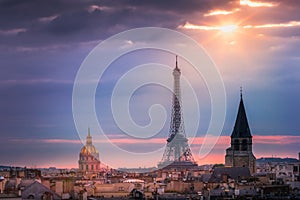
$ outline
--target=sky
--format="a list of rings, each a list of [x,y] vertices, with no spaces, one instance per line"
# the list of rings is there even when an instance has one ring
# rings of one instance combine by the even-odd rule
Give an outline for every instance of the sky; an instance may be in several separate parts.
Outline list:
[[[188,1],[178,0],[150,1],[118,0],[114,1],[104,0],[26,0],[0,0],[0,153],[0,165],[15,165],[33,167],[77,167],[78,155],[82,144],[73,119],[72,106],[72,96],[74,81],[82,63],[92,50],[101,42],[118,33],[135,28],[148,27],[158,27],[171,29],[185,34],[199,43],[214,62],[223,80],[226,94],[226,116],[223,130],[220,138],[216,138],[217,144],[208,156],[197,160],[199,164],[220,163],[224,162],[225,150],[230,144],[229,137],[233,128],[239,102],[240,85],[242,86],[245,106],[254,142],[253,151],[257,158],[274,156],[287,157],[297,157],[299,151],[300,87],[300,5],[298,0],[239,0],[192,0]],[[166,108],[166,121],[161,132],[152,138],[145,140],[139,140],[129,137],[120,130],[114,121],[110,106],[110,100],[114,86],[119,78],[134,66],[152,62],[157,62],[174,68],[176,56],[169,52],[157,51],[148,49],[134,52],[122,56],[113,62],[105,72],[97,87],[95,107],[97,111],[97,116],[104,130],[113,143],[129,152],[142,152],[164,147],[168,133],[171,105],[171,92],[165,88],[153,85],[143,87],[137,90],[130,101],[130,110],[134,121],[140,125],[147,125],[149,121],[148,110],[151,105],[159,103]],[[186,60],[179,58],[179,66],[194,88],[199,99],[200,119],[200,126],[191,147],[196,153],[203,142],[211,115],[211,105],[209,93],[204,80],[196,76]],[[155,166],[162,157],[149,157],[143,164],[126,161],[118,155],[111,154],[111,164],[115,167],[124,167]],[[189,99],[182,98],[183,104],[187,105],[185,120],[186,130],[189,130],[189,122],[193,119],[188,115]],[[90,126],[93,137],[97,137],[92,124],[87,119],[85,132]],[[95,139],[94,144],[98,147],[103,146],[103,141]],[[172,76],[163,77],[156,73],[152,75],[172,81]],[[110,153],[100,151],[100,161],[102,156]],[[148,44],[152,41],[142,41]]]

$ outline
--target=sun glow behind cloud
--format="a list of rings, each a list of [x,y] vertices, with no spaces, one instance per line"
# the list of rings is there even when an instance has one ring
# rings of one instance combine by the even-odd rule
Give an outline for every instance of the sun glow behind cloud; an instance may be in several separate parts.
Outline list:
[[[240,9],[237,8],[233,10],[212,10],[202,16],[208,17],[208,16],[223,15],[227,15],[232,14],[239,11]]]
[[[236,25],[224,25],[226,26],[221,26],[220,29],[222,32],[229,33],[234,31],[239,27]]]
[[[177,27],[179,28],[186,29],[203,30],[209,31],[212,30],[216,30],[224,32],[232,32],[238,28],[238,26],[233,24],[220,26],[209,26],[195,25],[188,22],[186,22],[185,25]]]
[[[252,1],[253,0],[240,0],[240,5],[244,6],[255,7],[273,7],[279,5],[274,3],[268,2]]]
[[[256,25],[247,25],[242,27],[247,29],[251,28],[278,28],[283,27],[281,28],[290,27],[300,26],[300,21],[291,21],[287,23],[270,24]]]
[[[202,30],[209,31],[213,30],[217,30],[228,33],[229,32],[233,32],[237,29],[239,28],[248,29],[270,28],[287,28],[300,26],[300,21],[289,21],[291,22],[283,23],[278,23],[255,25],[249,25],[239,26],[234,24],[218,26],[208,26],[192,24],[188,22],[186,22],[183,26],[181,25],[177,27],[181,29]]]

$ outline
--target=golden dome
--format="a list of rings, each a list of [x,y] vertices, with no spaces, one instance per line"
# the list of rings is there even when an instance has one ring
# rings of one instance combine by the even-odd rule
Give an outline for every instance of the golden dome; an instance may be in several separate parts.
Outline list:
[[[91,154],[95,155],[93,154],[97,154],[99,153],[95,146],[91,144],[87,145],[86,145],[83,147],[82,148],[80,152],[80,154],[87,155]]]
[[[90,133],[90,129],[88,129],[88,134],[86,140],[86,145],[83,147],[82,148],[80,152],[81,155],[89,155],[91,154],[95,156],[96,154],[97,156],[99,152],[98,151],[94,145],[92,143],[92,137]]]

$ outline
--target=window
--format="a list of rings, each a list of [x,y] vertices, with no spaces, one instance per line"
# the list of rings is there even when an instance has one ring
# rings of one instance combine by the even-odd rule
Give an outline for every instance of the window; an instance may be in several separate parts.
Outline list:
[[[245,138],[243,141],[242,139],[242,151],[247,151],[248,150],[248,146],[247,141]]]
[[[239,151],[240,149],[239,144],[239,140],[237,139],[235,140],[234,141],[234,149],[235,151]]]

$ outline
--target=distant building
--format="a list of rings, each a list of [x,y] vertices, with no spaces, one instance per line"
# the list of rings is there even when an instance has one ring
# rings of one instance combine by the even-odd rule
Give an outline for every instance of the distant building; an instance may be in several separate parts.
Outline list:
[[[300,163],[297,159],[293,158],[279,158],[275,157],[277,158],[263,158],[257,159],[257,173],[259,174],[263,173],[268,174],[273,174],[275,175],[275,179],[273,179],[273,182],[281,183],[290,184],[292,188],[296,187],[299,184],[300,187]]]
[[[61,198],[60,196],[42,184],[36,181],[34,182],[25,188],[22,192],[22,199],[33,199],[40,200],[38,199],[55,200],[60,200]]]
[[[6,178],[26,178],[30,179],[37,178],[41,177],[41,170],[39,169],[35,169],[23,167],[5,166],[0,166],[0,176],[2,176]]]
[[[231,137],[231,147],[229,147],[226,151],[225,162],[225,166],[230,167],[248,167],[251,173],[252,174],[256,172],[256,159],[252,151],[252,137],[248,123],[248,122],[243,101],[242,92],[241,93],[241,97],[236,120],[234,128]]]
[[[209,182],[217,183],[222,182],[226,182],[229,180],[227,179],[232,179],[236,181],[240,181],[244,179],[248,179],[251,177],[250,173],[249,168],[245,167],[219,167],[215,168],[209,180]]]
[[[99,153],[95,146],[92,143],[92,137],[90,134],[90,129],[88,129],[88,135],[86,141],[86,145],[83,147],[82,148],[79,155],[79,160],[78,162],[79,166],[79,170],[82,172],[96,172],[100,170],[100,166]]]

